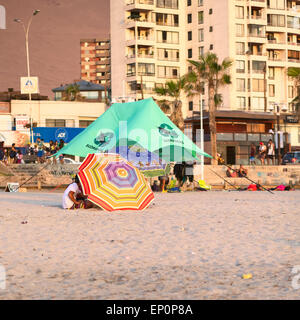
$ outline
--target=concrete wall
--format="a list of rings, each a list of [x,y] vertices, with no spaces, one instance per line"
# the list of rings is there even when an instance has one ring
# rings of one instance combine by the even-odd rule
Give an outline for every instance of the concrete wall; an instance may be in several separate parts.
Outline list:
[[[104,103],[80,102],[58,101],[33,101],[13,100],[11,103],[11,112],[12,116],[21,115],[26,115],[30,116],[32,113],[33,122],[37,122],[37,126],[46,126],[46,119],[57,119],[74,120],[75,127],[79,127],[79,120],[95,120],[106,111],[106,107]]]

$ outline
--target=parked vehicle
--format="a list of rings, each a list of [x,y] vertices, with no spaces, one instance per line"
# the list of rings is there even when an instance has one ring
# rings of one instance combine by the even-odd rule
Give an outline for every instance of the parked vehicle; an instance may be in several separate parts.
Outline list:
[[[291,165],[295,164],[300,164],[300,151],[296,151],[294,152],[289,152],[285,154],[282,160],[282,165],[287,165],[287,164]]]
[[[70,158],[64,158],[64,164],[75,164],[79,165],[82,163],[77,161],[76,161]]]

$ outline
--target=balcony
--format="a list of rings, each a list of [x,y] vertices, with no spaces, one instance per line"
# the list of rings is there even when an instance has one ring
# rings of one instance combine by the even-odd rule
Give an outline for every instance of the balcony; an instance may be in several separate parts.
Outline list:
[[[126,3],[126,10],[130,11],[138,9],[142,11],[150,11],[154,10],[155,6],[154,0],[127,0]]]
[[[261,7],[266,7],[267,1],[265,0],[248,0],[249,3],[250,1],[252,6]]]

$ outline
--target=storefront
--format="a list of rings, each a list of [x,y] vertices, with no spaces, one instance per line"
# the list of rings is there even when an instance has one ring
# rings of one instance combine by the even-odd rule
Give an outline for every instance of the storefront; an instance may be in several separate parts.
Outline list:
[[[269,113],[260,113],[237,111],[217,111],[216,114],[217,136],[217,151],[220,153],[227,164],[249,164],[250,149],[252,142],[258,149],[260,141],[267,143],[271,138],[274,142],[274,131],[276,120],[274,115]],[[200,146],[200,118],[197,114],[192,117],[185,120],[186,129],[192,133],[191,135],[194,142]],[[204,112],[203,116],[204,130],[205,152],[210,153],[211,149],[210,142],[209,117],[208,112]],[[283,134],[284,146],[288,149],[290,136],[287,134]]]

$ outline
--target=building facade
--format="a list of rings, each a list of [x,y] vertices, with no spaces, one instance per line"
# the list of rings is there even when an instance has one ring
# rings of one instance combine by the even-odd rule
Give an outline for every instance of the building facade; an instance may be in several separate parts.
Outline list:
[[[186,73],[186,55],[185,44],[186,40],[185,23],[185,7],[186,1],[176,0],[110,0],[111,24],[111,45],[112,97],[116,99],[120,97],[124,97],[137,100],[154,96],[153,91],[156,86],[162,86],[168,80],[176,80],[182,75]]]
[[[191,58],[197,60],[200,55],[211,50],[218,55],[221,60],[228,57],[234,62],[231,72],[233,84],[221,90],[223,97],[222,109],[241,110],[259,112],[268,112],[270,105],[277,104],[284,105],[293,111],[292,101],[297,94],[294,81],[287,76],[287,68],[292,67],[300,67],[300,0],[225,0],[221,1],[205,0],[189,0],[187,4],[187,14],[192,16],[193,23],[187,24],[187,32],[191,34],[192,41],[187,41],[187,49]],[[207,95],[203,98],[207,101]]]
[[[103,86],[107,92],[110,90],[111,82],[111,71],[110,48],[110,39],[80,39],[80,52],[81,74],[81,79],[95,83]]]

